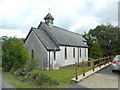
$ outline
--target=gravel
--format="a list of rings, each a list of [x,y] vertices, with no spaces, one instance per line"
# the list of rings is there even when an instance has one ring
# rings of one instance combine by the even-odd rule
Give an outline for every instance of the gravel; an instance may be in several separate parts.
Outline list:
[[[104,74],[103,74],[96,73],[92,75],[82,81],[78,83],[78,85],[83,86],[89,88],[118,88],[118,77],[109,76]]]

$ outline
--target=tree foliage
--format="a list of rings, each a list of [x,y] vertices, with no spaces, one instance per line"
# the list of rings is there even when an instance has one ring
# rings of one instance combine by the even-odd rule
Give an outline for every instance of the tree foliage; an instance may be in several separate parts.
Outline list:
[[[9,71],[12,69],[16,69],[15,70],[25,65],[27,61],[28,59],[29,61],[29,56],[27,50],[24,46],[24,45],[23,41],[14,37],[14,38],[4,36],[3,38],[2,36],[2,66],[4,70]]]
[[[93,44],[90,50],[90,57],[94,58],[95,59],[102,57],[103,57],[103,54],[99,44],[97,42],[93,42]]]
[[[102,50],[104,56],[113,55],[120,54],[119,50],[120,52],[120,41],[119,43],[120,35],[120,31],[118,27],[115,27],[111,25],[100,25],[98,26],[94,29],[90,29],[88,33],[84,33],[83,37],[87,40],[89,48],[89,52],[92,46],[92,44],[95,40],[96,41],[99,43]],[[90,56],[90,51],[89,54]]]

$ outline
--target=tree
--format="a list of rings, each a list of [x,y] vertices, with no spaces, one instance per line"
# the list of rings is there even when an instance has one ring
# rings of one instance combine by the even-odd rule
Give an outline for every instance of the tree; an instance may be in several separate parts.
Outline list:
[[[94,42],[90,50],[90,57],[96,59],[104,56],[103,55],[103,54],[99,44],[96,42]]]
[[[92,43],[95,41],[97,41],[99,44],[103,52],[103,56],[108,56],[113,55],[120,54],[119,49],[120,51],[120,41],[119,43],[120,35],[120,31],[118,27],[115,27],[111,25],[99,25],[94,29],[90,29],[89,32],[84,34],[83,36],[88,39],[85,40],[87,40],[89,48],[89,52],[92,46]],[[89,53],[90,55],[90,52]]]
[[[14,38],[3,36],[2,39],[2,66],[4,70],[9,71],[12,69],[16,69],[15,70],[25,65],[26,63],[29,59],[29,55],[26,48],[25,49],[23,41],[14,37]]]

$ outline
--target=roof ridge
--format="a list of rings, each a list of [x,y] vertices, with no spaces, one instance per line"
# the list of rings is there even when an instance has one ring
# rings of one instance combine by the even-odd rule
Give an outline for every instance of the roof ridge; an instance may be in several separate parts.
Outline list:
[[[54,42],[59,49],[59,43],[57,41],[48,29],[44,24],[41,24],[45,29],[46,27],[45,31],[49,36]],[[47,29],[47,30],[46,31],[46,29]],[[49,35],[49,34],[50,34],[51,35]]]

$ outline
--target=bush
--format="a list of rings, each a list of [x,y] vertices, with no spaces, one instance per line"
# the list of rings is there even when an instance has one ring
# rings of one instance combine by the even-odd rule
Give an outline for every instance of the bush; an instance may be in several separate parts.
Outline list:
[[[29,55],[27,50],[24,46],[24,44],[22,40],[20,39],[14,38],[16,37],[13,38],[9,37],[11,38],[6,37],[2,37],[2,66],[5,71],[10,71],[11,69],[16,70],[21,67],[22,67],[26,64],[29,59]]]
[[[46,75],[42,74],[38,74],[37,78],[36,76],[36,81],[38,85],[58,85],[58,82],[57,81],[52,79]]]
[[[58,81],[57,81],[46,75],[36,72],[30,72],[26,74],[26,75],[22,80],[22,81],[26,81],[27,80],[32,81],[36,84],[42,87],[51,86],[55,86],[59,85]]]

